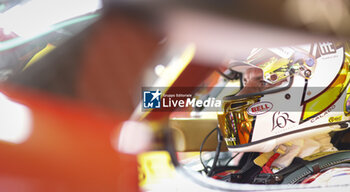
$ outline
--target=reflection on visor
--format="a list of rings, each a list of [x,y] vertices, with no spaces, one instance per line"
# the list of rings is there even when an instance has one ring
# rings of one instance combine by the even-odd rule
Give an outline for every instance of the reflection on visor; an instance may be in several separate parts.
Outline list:
[[[273,49],[259,49],[251,52],[252,53],[245,62],[233,61],[230,64],[230,68],[235,71],[241,72],[244,75],[247,71],[247,69],[255,68],[256,69],[262,70],[263,76],[263,80],[267,83],[271,84],[275,84],[280,82],[295,74],[300,75],[306,79],[310,79],[316,67],[316,59],[310,54],[304,50],[297,48],[275,48]]]
[[[255,97],[253,98],[249,98],[241,99],[233,101],[226,102],[224,105],[224,113],[218,115],[219,127],[224,136],[225,141],[227,146],[234,146],[249,143],[251,139],[253,125],[252,125],[254,118],[247,113],[247,108],[253,104],[257,101],[259,97]]]

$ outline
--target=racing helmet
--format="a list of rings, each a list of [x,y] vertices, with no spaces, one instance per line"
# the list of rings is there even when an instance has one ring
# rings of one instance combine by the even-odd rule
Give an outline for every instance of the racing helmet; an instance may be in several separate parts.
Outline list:
[[[350,107],[349,88],[348,88],[350,76],[349,70],[350,54],[350,47],[348,42],[319,42],[304,45],[287,47],[253,49],[245,61],[231,60],[229,66],[231,70],[240,74],[240,91],[236,94],[224,96],[223,111],[218,114],[218,123],[228,149],[235,152],[269,152],[279,145],[295,139],[309,137],[319,134],[348,128]]]

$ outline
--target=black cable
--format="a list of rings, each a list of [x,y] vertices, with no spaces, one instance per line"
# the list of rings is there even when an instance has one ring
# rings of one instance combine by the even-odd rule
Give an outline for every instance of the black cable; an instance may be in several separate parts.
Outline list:
[[[194,174],[184,168],[179,162],[176,155],[176,151],[174,145],[172,137],[172,133],[169,128],[164,130],[165,131],[165,135],[164,140],[166,150],[170,153],[171,160],[177,170],[178,171],[193,182],[197,184],[206,188],[215,190],[231,192],[233,188],[229,188],[218,185],[211,184],[201,179],[198,175],[198,177]],[[215,127],[215,129],[211,131],[207,137],[211,134],[217,129]],[[222,166],[221,168],[220,166],[218,171],[221,171]],[[257,189],[252,187],[251,190],[255,189]],[[244,155],[243,158],[245,157]]]
[[[218,159],[219,157],[221,146],[221,145],[223,138],[221,134],[220,130],[217,126],[215,129],[217,130],[217,135],[218,143],[215,154],[213,163],[211,168],[208,174],[206,174],[210,177],[213,176],[214,171],[217,164]]]
[[[207,188],[210,189],[224,191],[231,192],[232,190],[230,189],[215,185],[209,184],[205,182],[193,175],[180,164],[177,158],[172,135],[170,128],[168,128],[164,130],[165,137],[164,138],[165,147],[167,151],[168,151],[172,162],[178,171],[179,171],[192,181],[197,184]],[[216,130],[216,128],[213,130],[212,130],[210,134]]]
[[[204,139],[200,147],[200,155],[199,153],[200,161],[201,163],[204,168],[205,173],[207,174],[208,172],[208,167],[205,165],[204,165],[201,154],[202,154],[202,151],[204,144],[211,134],[216,130],[217,130],[217,127],[213,129]]]

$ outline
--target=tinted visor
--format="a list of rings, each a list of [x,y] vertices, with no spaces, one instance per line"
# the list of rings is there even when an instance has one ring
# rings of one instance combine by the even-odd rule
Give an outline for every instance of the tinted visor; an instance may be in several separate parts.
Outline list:
[[[258,101],[259,97],[255,97],[251,98],[238,99],[233,101],[229,101],[224,103],[224,113],[218,115],[219,126],[222,133],[227,146],[234,146],[248,143],[251,141],[251,137],[253,132],[253,125],[254,117],[248,114],[247,110],[250,106]]]

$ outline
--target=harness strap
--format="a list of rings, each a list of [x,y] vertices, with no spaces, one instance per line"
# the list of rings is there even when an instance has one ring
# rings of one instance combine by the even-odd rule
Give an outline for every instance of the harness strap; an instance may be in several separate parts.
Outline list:
[[[281,175],[284,177],[282,184],[294,184],[299,183],[308,176],[314,174],[319,173],[319,172],[336,165],[344,163],[349,163],[350,161],[350,151],[337,151],[333,152],[329,152],[323,153],[325,152],[318,153],[304,158],[304,165],[302,166],[299,165],[300,168],[296,169],[292,167],[294,165],[293,164],[289,166],[281,171],[276,173],[276,174]],[[293,169],[293,171],[290,170]]]
[[[280,156],[280,153],[274,153],[276,154],[272,155],[265,165],[262,167],[262,172],[260,173],[271,173],[271,174],[273,173],[271,169],[271,166],[274,161]]]

